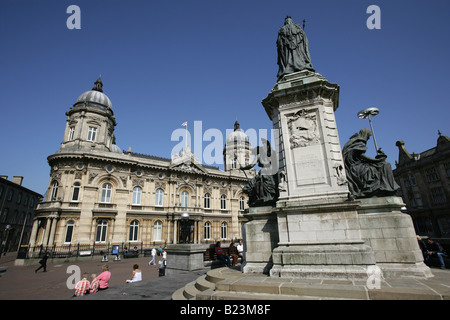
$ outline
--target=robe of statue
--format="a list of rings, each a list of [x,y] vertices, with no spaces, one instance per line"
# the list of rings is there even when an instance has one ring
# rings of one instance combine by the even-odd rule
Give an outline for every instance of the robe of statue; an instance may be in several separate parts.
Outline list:
[[[286,17],[284,26],[279,29],[277,41],[278,60],[279,70],[277,75],[278,81],[284,75],[307,69],[314,72],[314,69],[310,57],[308,40],[301,26],[293,22],[292,18]]]
[[[394,195],[399,188],[398,184],[395,182],[391,166],[386,160],[385,154],[380,154],[375,158],[371,158],[365,155],[367,149],[366,144],[371,134],[369,129],[362,129],[359,133],[352,136],[348,142],[344,145],[343,152],[344,161],[347,179],[350,192],[354,198],[363,198],[377,196],[383,196]]]
[[[278,199],[278,195],[277,167],[276,165],[277,161],[275,153],[272,151],[270,143],[266,139],[262,139],[265,146],[253,148],[252,152],[255,156],[254,162],[247,166],[239,168],[242,170],[248,170],[254,167],[257,163],[261,169],[256,176],[249,180],[243,188],[243,192],[249,195],[249,206],[254,207],[268,205],[273,205]]]

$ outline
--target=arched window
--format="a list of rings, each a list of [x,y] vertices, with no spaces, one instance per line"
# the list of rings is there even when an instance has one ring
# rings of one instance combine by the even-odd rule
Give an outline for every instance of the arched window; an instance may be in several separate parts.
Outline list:
[[[133,220],[131,224],[130,223],[129,241],[137,241],[138,239],[139,224],[137,220]]]
[[[211,239],[211,224],[210,222],[206,222],[204,225],[204,239],[207,240]]]
[[[157,189],[155,195],[155,206],[163,206],[163,190],[161,189]]]
[[[224,210],[226,209],[226,197],[225,195],[221,195],[221,209]]]
[[[240,206],[240,210],[243,211],[244,211],[245,207],[245,201],[244,197],[240,197],[239,202]]]
[[[186,208],[188,205],[188,193],[187,191],[183,191],[181,194],[181,207]]]
[[[105,242],[106,240],[107,228],[108,224],[106,220],[100,220],[97,225],[96,242]]]
[[[221,227],[221,239],[227,239],[227,227],[228,227],[226,222],[222,222]]]
[[[162,222],[158,220],[158,221],[155,222],[153,228],[153,241],[161,241],[162,235]]]
[[[66,228],[66,232],[65,239],[64,243],[71,243],[73,233],[74,229],[74,221],[70,220],[71,221],[68,221]]]
[[[204,196],[204,208],[206,209],[210,209],[210,194],[208,193],[207,192]]]
[[[57,181],[54,181],[52,185],[51,196],[50,200],[53,201],[55,201],[57,199],[58,187],[59,186]]]
[[[141,197],[142,189],[139,187],[135,187],[133,190],[133,197],[132,204],[135,205],[140,205],[141,203]]]
[[[79,182],[75,182],[73,188],[72,201],[78,201],[79,199],[80,190],[81,186]]]
[[[112,188],[111,184],[107,183],[106,183],[102,185],[101,202],[104,203],[110,203],[111,201],[111,196]]]

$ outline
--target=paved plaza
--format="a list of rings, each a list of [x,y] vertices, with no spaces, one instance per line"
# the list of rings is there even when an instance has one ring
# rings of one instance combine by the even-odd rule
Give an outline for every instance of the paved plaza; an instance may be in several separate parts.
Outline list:
[[[193,272],[181,271],[161,277],[158,274],[158,265],[148,266],[150,258],[144,257],[117,260],[109,259],[108,263],[112,275],[109,289],[101,292],[83,297],[72,297],[74,290],[68,289],[66,283],[71,274],[67,272],[69,266],[76,265],[80,268],[81,272],[95,273],[99,274],[105,262],[101,262],[101,257],[95,257],[89,260],[73,262],[48,263],[46,272],[39,271],[35,273],[36,265],[30,266],[14,266],[15,253],[10,253],[0,258],[0,300],[138,300],[171,300],[174,292],[204,275],[209,269]],[[450,269],[443,270],[436,268],[431,268],[434,277],[428,280],[400,280],[390,279],[380,292],[384,295],[376,298],[392,300],[403,299],[399,296],[414,300],[431,299],[445,300],[450,299]],[[257,276],[246,276],[225,268],[224,271],[216,270],[220,273],[230,274],[230,279],[221,287],[242,284],[249,279],[254,284]],[[138,264],[142,272],[143,280],[140,282],[127,284],[126,280],[131,276],[133,264]],[[283,283],[287,280],[267,278],[263,280],[260,276],[261,281],[257,281],[262,288],[268,287],[268,282],[273,283],[279,281]],[[252,299],[236,292],[221,299]],[[338,281],[331,281],[337,291]],[[402,293],[396,298],[396,292]],[[345,283],[341,288],[348,287]],[[411,295],[404,295],[407,291]]]
[[[35,270],[39,265],[27,266],[14,266],[15,253],[11,253],[0,257],[0,270],[2,270],[0,278],[0,300],[67,300],[96,299],[101,300],[116,299],[139,299],[170,300],[173,292],[202,275],[205,272],[187,272],[174,275],[169,274],[163,277],[158,276],[158,265],[147,265],[152,257],[142,257],[117,260],[111,259],[106,263],[101,261],[102,257],[95,257],[89,260],[73,262],[61,262],[53,263],[50,258],[45,273],[40,270],[35,274]],[[109,289],[87,297],[73,297],[74,290],[68,289],[66,282],[73,273],[67,273],[69,266],[74,265],[78,266],[82,272],[95,273],[100,274],[104,264],[108,264],[112,275],[109,285]],[[142,272],[143,280],[139,283],[125,283],[130,278],[134,264],[138,264]]]

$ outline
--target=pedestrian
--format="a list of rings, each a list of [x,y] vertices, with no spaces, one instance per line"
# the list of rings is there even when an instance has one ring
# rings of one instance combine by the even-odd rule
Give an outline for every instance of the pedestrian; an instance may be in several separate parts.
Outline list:
[[[111,277],[111,272],[109,271],[109,267],[108,265],[104,265],[102,268],[102,272],[103,271],[99,276],[98,274],[97,279],[99,280],[99,284],[98,291],[108,289],[109,283],[109,281]]]
[[[431,256],[436,255],[438,258],[441,265],[440,268],[442,269],[446,269],[443,257],[444,256],[446,255],[443,248],[442,247],[438,242],[433,240],[434,239],[429,238],[427,241],[427,250],[428,254],[430,257],[431,259]]]
[[[92,294],[97,292],[99,287],[99,280],[97,278],[96,274],[91,274],[91,282],[89,290],[89,293]]]
[[[90,283],[87,279],[89,275],[88,273],[83,273],[82,278],[76,285],[75,287],[75,291],[74,296],[84,296],[85,294],[89,294]]]
[[[47,251],[44,255],[44,257],[39,261],[40,267],[35,270],[35,273],[42,268],[45,270],[42,272],[46,272],[47,261],[49,257],[49,253]]]
[[[142,273],[140,269],[139,268],[138,264],[135,264],[133,267],[133,271],[131,276],[130,279],[126,280],[127,283],[136,282],[141,281],[142,279]]]
[[[156,252],[155,248],[152,248],[151,253],[152,258],[150,262],[149,261],[149,265],[153,265],[157,264],[155,262]]]
[[[159,276],[164,276],[165,274],[165,270],[167,263],[167,254],[165,250],[163,249],[161,249],[161,259],[159,263],[160,263],[159,272]]]

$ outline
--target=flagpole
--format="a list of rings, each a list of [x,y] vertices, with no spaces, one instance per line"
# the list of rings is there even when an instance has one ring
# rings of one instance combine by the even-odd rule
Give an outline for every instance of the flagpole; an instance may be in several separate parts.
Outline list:
[[[185,151],[187,151],[187,127],[188,125],[186,121],[186,125],[185,138],[186,144]]]

